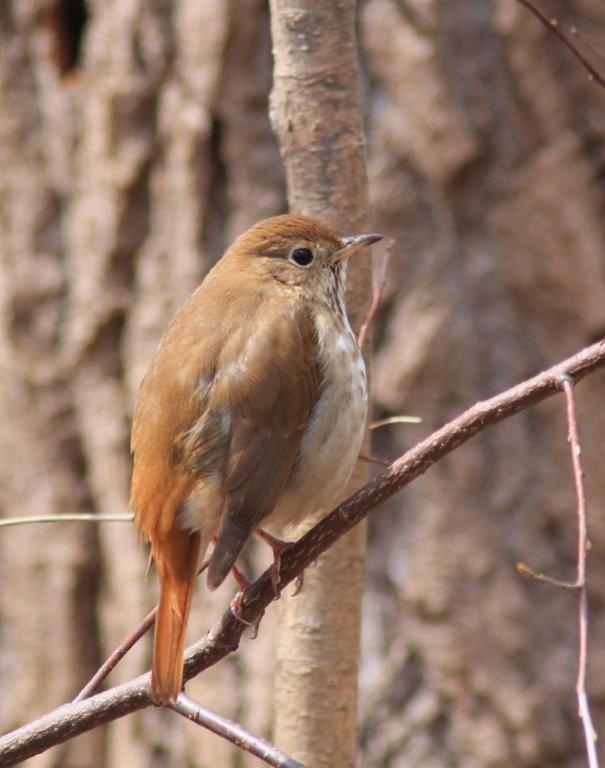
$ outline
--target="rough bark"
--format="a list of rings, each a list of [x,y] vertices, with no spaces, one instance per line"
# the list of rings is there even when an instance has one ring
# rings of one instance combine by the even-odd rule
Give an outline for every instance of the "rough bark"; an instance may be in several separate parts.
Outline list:
[[[343,234],[361,232],[367,224],[367,185],[365,139],[362,122],[355,24],[355,0],[339,3],[302,0],[274,0],[271,4],[271,24],[275,65],[271,105],[272,122],[277,135],[285,169],[290,210],[322,219]],[[354,530],[322,557],[307,573],[301,595],[284,594],[281,604],[275,687],[275,739],[287,753],[313,768],[348,768],[355,763],[357,744],[357,686],[366,525]],[[358,328],[371,297],[372,273],[370,255],[362,255],[349,266],[347,305],[354,329]],[[351,490],[361,482],[365,468],[360,466],[351,482]],[[329,510],[317,510],[303,528],[308,528]]]
[[[229,3],[150,0],[89,3],[79,50],[68,15],[79,3],[21,0],[2,4],[0,11],[2,199],[2,407],[3,504],[6,514],[38,514],[77,510],[126,511],[130,468],[128,453],[129,418],[136,388],[166,322],[236,232],[281,208],[283,188],[266,106],[270,75],[269,46],[257,57],[257,40],[268,39],[268,15],[260,2],[247,2],[237,25]],[[146,553],[132,530],[117,524],[95,527],[67,524],[55,527],[14,529],[3,533],[2,619],[7,639],[4,645],[5,685],[17,694],[4,702],[3,730],[70,698],[108,650],[143,616],[154,596],[153,580],[145,584]],[[87,736],[81,747],[77,743],[36,761],[96,767],[107,764],[149,765],[154,753],[182,764],[202,752],[224,766],[240,758],[215,737],[207,738],[172,714],[151,711]],[[269,672],[271,632],[264,632],[256,644],[253,666],[242,658],[205,678],[200,696],[234,717],[252,709],[251,726],[267,732],[271,715]],[[219,596],[200,595],[191,636],[209,626],[234,589],[228,586]],[[117,683],[143,670],[150,660],[146,642],[127,656],[111,679]],[[253,156],[265,171],[251,184],[254,165],[241,160]]]
[[[369,70],[372,199],[381,228],[396,237],[389,310],[378,346],[375,383],[377,403],[385,411],[421,415],[423,426],[398,428],[379,434],[383,452],[398,452],[465,402],[481,399],[588,339],[602,336],[605,325],[602,200],[603,92],[588,83],[576,63],[523,8],[507,0],[490,5],[471,0],[423,3],[370,0],[363,9],[362,30]],[[573,571],[575,534],[573,490],[562,405],[553,403],[518,417],[465,448],[413,486],[374,523],[371,538],[363,681],[364,766],[570,766],[582,764],[581,732],[574,708],[576,626],[572,595],[520,578],[513,565],[519,559],[542,571],[564,574]],[[601,671],[605,660],[601,629],[603,523],[598,511],[604,492],[598,445],[604,426],[601,375],[580,388],[581,422],[592,497],[590,572],[592,640],[590,685],[601,733],[604,728]],[[596,40],[605,15],[591,3],[539,4]]]

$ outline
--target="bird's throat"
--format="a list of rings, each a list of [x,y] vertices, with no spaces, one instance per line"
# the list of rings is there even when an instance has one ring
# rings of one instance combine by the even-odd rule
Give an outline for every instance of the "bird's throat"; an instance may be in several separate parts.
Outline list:
[[[337,312],[346,319],[347,318],[345,304],[346,287],[347,267],[346,263],[338,262],[330,266],[330,277],[328,285],[328,296],[327,298],[330,308]]]

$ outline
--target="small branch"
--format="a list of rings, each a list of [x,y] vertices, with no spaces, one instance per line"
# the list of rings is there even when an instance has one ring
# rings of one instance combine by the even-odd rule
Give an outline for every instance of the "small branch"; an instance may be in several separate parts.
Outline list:
[[[522,562],[518,562],[516,565],[518,572],[522,575],[560,588],[572,590],[578,590],[579,588],[577,581],[571,581],[559,579],[540,572],[536,571],[528,565]]]
[[[577,587],[584,587],[586,583],[586,555],[588,548],[586,506],[586,502],[581,461],[581,449],[579,441],[575,395],[573,384],[569,377],[562,377],[562,386],[566,397],[568,428],[568,439],[570,446],[577,499],[578,541],[577,574]]]
[[[487,428],[561,391],[561,377],[569,377],[575,382],[605,365],[605,340],[590,346],[555,366],[496,396],[477,404],[409,450],[340,505],[296,542],[281,556],[280,583],[283,588],[371,511],[426,471],[438,461]],[[12,765],[94,727],[150,705],[151,701],[149,690],[150,675],[146,674],[130,682],[75,704],[68,704],[33,722],[0,738],[0,766]],[[228,609],[206,636],[188,649],[185,662],[185,680],[190,679],[237,649],[241,636],[249,624],[257,622],[274,597],[270,566],[243,594],[240,620]]]
[[[546,16],[529,0],[517,0],[529,11],[553,34],[567,47],[589,75],[589,78],[605,88],[605,79],[591,63],[581,52],[575,44],[560,28],[558,21],[555,19],[550,19]]]
[[[388,417],[370,423],[369,428],[371,431],[386,426],[397,424],[418,424],[422,422],[421,417],[401,415],[397,415]]]
[[[586,573],[586,556],[588,548],[586,502],[581,459],[581,450],[577,422],[577,413],[573,380],[568,374],[562,373],[559,383],[565,394],[568,429],[568,440],[570,446],[577,501],[578,543],[576,580],[572,582],[554,578],[535,571],[524,563],[517,563],[517,569],[522,574],[561,588],[579,590],[578,616],[579,656],[576,689],[578,704],[578,712],[583,728],[589,768],[599,768],[598,756],[596,750],[597,735],[593,725],[586,688],[586,678],[588,654],[588,611]]]
[[[171,708],[188,719],[226,739],[242,749],[259,758],[268,764],[277,768],[305,768],[302,764],[287,756],[272,744],[264,739],[249,732],[237,723],[216,713],[196,702],[184,693],[180,693]]]
[[[586,38],[581,34],[578,28],[574,26],[570,28],[570,32],[572,36],[576,38],[583,46],[587,48],[593,53],[601,59],[605,60],[605,53],[594,45]]]
[[[391,462],[389,460],[378,457],[372,455],[364,454],[363,453],[359,455],[359,459],[365,462],[370,463],[381,466],[386,467],[390,466]]]
[[[131,513],[119,514],[70,513],[66,514],[10,517],[0,519],[0,527],[45,523],[80,522],[132,522],[135,516]]]
[[[90,680],[78,694],[74,699],[72,703],[80,702],[94,694],[105,679],[126,654],[147,632],[150,628],[154,625],[157,611],[157,604],[139,624],[122,642],[112,653],[101,666]]]
[[[139,624],[120,644],[111,654],[75,698],[72,703],[76,703],[90,697],[97,691],[101,684],[124,656],[149,630],[154,625],[157,612],[157,604]],[[200,565],[198,572],[198,576],[207,568],[210,560],[210,556],[206,556]],[[148,566],[148,573],[152,562],[151,555]]]
[[[390,254],[394,241],[390,240],[387,246],[386,252],[382,262],[380,276],[376,287],[374,291],[371,303],[365,318],[360,328],[357,341],[360,351],[364,347],[369,329],[374,320],[379,308],[386,285],[387,276],[390,259]]]
[[[578,609],[579,637],[579,657],[576,689],[578,701],[578,713],[583,725],[589,768],[598,768],[599,764],[596,748],[597,735],[593,725],[586,688],[586,679],[588,652],[588,608],[586,574],[586,555],[588,547],[586,501],[581,460],[581,450],[577,422],[577,412],[573,382],[565,375],[562,379],[562,385],[566,396],[568,431],[577,501],[578,537],[577,584],[580,589],[580,595]]]

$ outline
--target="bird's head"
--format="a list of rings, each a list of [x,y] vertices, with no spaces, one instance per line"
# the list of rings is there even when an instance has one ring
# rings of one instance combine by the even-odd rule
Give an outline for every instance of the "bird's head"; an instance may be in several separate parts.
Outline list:
[[[232,268],[241,269],[250,277],[277,283],[294,288],[305,289],[321,294],[331,282],[340,280],[346,260],[358,251],[380,240],[383,236],[376,234],[365,234],[341,237],[324,225],[308,217],[287,214],[263,220],[240,236],[226,252],[224,259],[230,261]]]

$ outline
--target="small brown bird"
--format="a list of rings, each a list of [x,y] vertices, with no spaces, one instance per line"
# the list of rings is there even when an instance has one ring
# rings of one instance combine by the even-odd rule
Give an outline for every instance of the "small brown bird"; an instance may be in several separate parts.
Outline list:
[[[365,366],[344,308],[346,261],[354,252],[381,239],[374,233],[342,238],[311,218],[285,215],[264,220],[239,237],[171,321],[139,390],[132,429],[133,475],[130,500],[139,530],[150,542],[160,581],[160,597],[154,636],[152,694],[158,703],[169,703],[181,689],[185,633],[194,579],[209,544],[215,539],[206,582],[211,590],[221,585],[253,531],[262,523],[280,528],[297,523],[317,509],[329,509],[349,478],[360,451],[366,422],[367,398]]]

